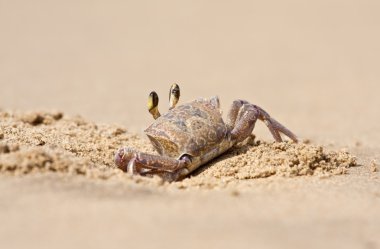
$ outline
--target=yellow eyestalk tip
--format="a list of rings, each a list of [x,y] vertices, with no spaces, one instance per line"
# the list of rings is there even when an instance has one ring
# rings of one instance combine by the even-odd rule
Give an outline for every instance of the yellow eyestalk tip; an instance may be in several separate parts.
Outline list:
[[[161,115],[158,109],[158,106],[159,100],[158,96],[156,92],[152,91],[149,95],[148,99],[148,103],[147,106],[149,111],[155,119],[159,118]]]
[[[178,85],[177,84],[173,84],[170,89],[169,94],[169,109],[173,109],[175,107],[179,100],[180,94],[180,89]]]

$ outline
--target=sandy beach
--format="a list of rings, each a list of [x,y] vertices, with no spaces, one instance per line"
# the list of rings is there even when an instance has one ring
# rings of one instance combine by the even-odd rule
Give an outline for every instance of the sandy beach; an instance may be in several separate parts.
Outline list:
[[[271,1],[263,3],[252,1],[239,1],[232,3],[213,1],[108,2],[102,1],[0,1],[0,248],[323,248],[380,248],[380,214],[380,101],[378,97],[380,89],[380,4],[376,1]],[[160,97],[159,111],[167,113],[169,88],[174,82],[181,86],[180,104],[201,97],[219,96],[225,118],[234,99],[245,99],[264,108],[267,112],[294,132],[300,139],[300,143],[276,143],[264,124],[258,121],[251,137],[180,182],[168,183],[157,177],[151,178],[128,175],[116,168],[112,158],[119,147],[128,146],[145,152],[156,153],[142,131],[154,121],[146,108],[148,94],[154,90]]]

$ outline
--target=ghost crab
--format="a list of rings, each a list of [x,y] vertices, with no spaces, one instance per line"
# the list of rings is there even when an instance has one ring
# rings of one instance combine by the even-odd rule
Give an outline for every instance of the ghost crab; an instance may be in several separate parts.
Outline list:
[[[157,175],[168,181],[174,181],[182,179],[203,164],[220,155],[238,143],[246,139],[252,133],[255,123],[258,119],[264,122],[276,141],[282,141],[280,131],[296,143],[298,138],[291,131],[274,119],[260,107],[243,100],[235,100],[228,114],[226,124],[222,118],[218,96],[207,99],[200,98],[185,104],[177,106],[180,95],[178,84],[173,84],[170,89],[169,96],[169,111],[162,116],[158,110],[158,96],[155,92],[151,92],[148,99],[148,109],[156,121],[144,130],[159,155],[154,155],[136,151],[131,148],[125,147],[118,150],[115,156],[115,163],[121,169],[130,173],[149,176]]]

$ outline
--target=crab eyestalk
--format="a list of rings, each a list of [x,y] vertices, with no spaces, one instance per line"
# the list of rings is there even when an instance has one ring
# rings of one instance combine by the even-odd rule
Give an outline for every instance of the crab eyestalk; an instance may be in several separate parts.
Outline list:
[[[175,107],[179,100],[180,94],[180,89],[178,85],[177,84],[173,84],[170,89],[169,96],[169,110],[173,109]]]
[[[148,99],[148,103],[147,106],[149,111],[152,115],[154,119],[156,119],[160,117],[161,115],[158,109],[158,104],[159,100],[158,96],[156,92],[152,91],[149,95]]]

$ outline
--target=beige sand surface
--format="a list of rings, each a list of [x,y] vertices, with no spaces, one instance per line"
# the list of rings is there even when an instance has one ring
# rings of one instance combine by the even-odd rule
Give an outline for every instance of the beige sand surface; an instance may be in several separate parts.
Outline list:
[[[380,248],[380,242],[380,131],[380,69],[380,1],[237,1],[233,2],[211,1],[149,1],[136,3],[132,1],[0,1],[0,248],[251,248]],[[253,137],[237,148],[210,163],[182,182],[167,184],[156,178],[131,177],[114,168],[112,161],[114,151],[123,145],[154,152],[141,131],[152,121],[146,110],[146,97],[151,90],[156,90],[161,97],[160,110],[166,111],[168,86],[175,82],[180,84],[182,92],[181,103],[202,96],[219,95],[224,113],[235,98],[243,98],[261,106],[298,135],[307,144],[275,143],[263,124],[257,123]]]

